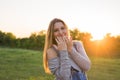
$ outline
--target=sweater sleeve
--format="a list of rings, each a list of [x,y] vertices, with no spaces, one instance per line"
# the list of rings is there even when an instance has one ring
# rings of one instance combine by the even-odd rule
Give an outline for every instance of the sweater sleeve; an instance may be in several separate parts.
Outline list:
[[[48,61],[49,68],[54,75],[57,75],[55,76],[63,80],[70,80],[71,76],[71,66],[69,61],[68,52],[65,50],[61,50],[63,51],[59,51],[59,57],[54,58],[49,60]]]
[[[79,67],[84,71],[88,71],[90,68],[91,63],[89,59],[83,46],[81,42],[75,42],[75,47],[72,48],[72,52],[70,54],[72,58]]]

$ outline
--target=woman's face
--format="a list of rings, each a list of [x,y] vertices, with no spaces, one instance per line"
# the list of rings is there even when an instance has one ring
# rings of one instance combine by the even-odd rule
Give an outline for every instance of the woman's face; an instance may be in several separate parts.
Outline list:
[[[62,22],[56,22],[54,25],[54,36],[55,38],[58,37],[68,36],[66,27],[64,25]]]

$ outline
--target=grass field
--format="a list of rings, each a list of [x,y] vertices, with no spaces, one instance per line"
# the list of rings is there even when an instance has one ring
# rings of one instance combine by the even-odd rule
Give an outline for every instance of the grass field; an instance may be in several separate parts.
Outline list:
[[[2,48],[0,48],[0,80],[54,80],[54,76],[50,75],[44,73],[42,62],[42,53],[41,51],[37,51],[21,49]],[[97,58],[90,58],[92,63],[91,69],[87,72],[88,76],[88,79],[91,80],[120,80],[120,59],[113,59]]]

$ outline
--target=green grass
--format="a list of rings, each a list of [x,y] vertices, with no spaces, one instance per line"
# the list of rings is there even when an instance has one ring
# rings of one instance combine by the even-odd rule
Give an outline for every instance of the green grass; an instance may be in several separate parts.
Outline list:
[[[92,61],[92,65],[90,71],[88,72],[88,76],[89,80],[120,80],[120,59],[116,58],[117,59],[113,58],[109,59],[111,58],[92,58],[91,61]]]
[[[54,76],[50,75],[44,73],[42,62],[42,51],[37,51],[21,49],[2,48],[0,48],[0,80],[54,80]],[[87,72],[88,76],[88,79],[91,80],[118,80],[120,79],[119,74],[120,76],[120,59],[113,59],[97,58],[90,58],[92,63],[91,69]]]
[[[53,76],[52,78],[51,75],[46,75],[44,72],[42,64],[42,52],[40,51],[27,50],[23,49],[16,49],[4,48],[0,48],[0,80],[52,80]]]

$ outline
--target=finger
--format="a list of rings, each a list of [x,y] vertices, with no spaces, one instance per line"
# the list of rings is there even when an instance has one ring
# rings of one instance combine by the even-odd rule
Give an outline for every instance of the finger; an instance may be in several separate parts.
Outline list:
[[[72,37],[70,35],[70,41],[72,41]]]
[[[61,40],[61,37],[57,37],[57,39],[60,43]]]
[[[57,43],[58,45],[59,43],[59,42],[57,38],[55,38],[55,39]]]
[[[64,43],[63,42],[63,41],[62,37],[57,37],[56,39],[58,44]]]
[[[64,43],[65,42],[63,37],[58,37],[58,39],[60,43]]]
[[[65,36],[65,40],[67,44],[69,40],[67,36]]]
[[[66,42],[66,38],[67,37],[63,36],[63,41]]]
[[[53,44],[53,46],[56,50],[57,49],[57,45]]]

